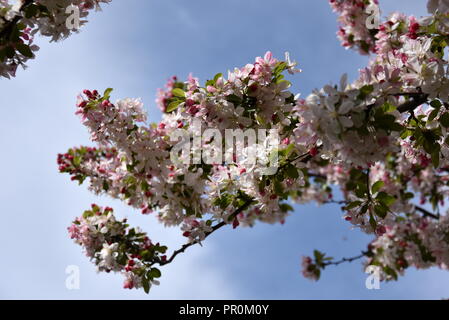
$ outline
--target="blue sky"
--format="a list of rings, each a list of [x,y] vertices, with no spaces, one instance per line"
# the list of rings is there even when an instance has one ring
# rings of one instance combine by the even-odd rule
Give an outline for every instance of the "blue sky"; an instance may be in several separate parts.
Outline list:
[[[317,284],[300,276],[300,257],[316,248],[336,257],[355,255],[365,248],[370,239],[342,221],[339,207],[298,206],[285,225],[258,225],[251,229],[224,229],[210,237],[202,247],[194,247],[164,269],[160,287],[154,287],[150,294],[122,289],[122,278],[118,275],[96,273],[95,268],[67,236],[66,228],[72,220],[93,203],[113,206],[120,217],[128,217],[131,223],[142,226],[151,238],[175,248],[184,240],[176,229],[164,229],[152,217],[145,216],[109,198],[98,198],[57,172],[56,155],[73,146],[91,144],[86,131],[74,113],[75,96],[85,88],[103,90],[108,87],[114,87],[113,98],[142,97],[152,121],[159,121],[160,114],[154,103],[156,90],[173,74],[183,78],[191,72],[203,81],[218,73],[243,65],[270,50],[281,59],[287,50],[305,72],[295,76],[293,90],[305,96],[314,88],[338,81],[342,73],[347,72],[353,80],[358,70],[366,64],[367,58],[341,48],[335,36],[336,20],[326,1],[296,0],[230,0],[224,1],[138,0],[114,1],[101,12],[92,15],[91,20],[81,33],[57,44],[48,44],[45,39],[36,39],[41,48],[36,60],[29,63],[29,70],[20,71],[14,80],[0,80],[1,109],[0,126],[1,169],[0,200],[2,262],[0,266],[0,298],[55,299],[355,299],[437,299],[449,296],[449,274],[438,270],[418,271],[411,270],[398,282],[381,285],[381,290],[366,290],[365,284],[366,277],[359,262],[328,269]],[[425,0],[383,0],[382,6],[384,14],[399,9],[409,14],[425,14]],[[65,286],[67,265],[79,265],[81,290],[67,290]]]

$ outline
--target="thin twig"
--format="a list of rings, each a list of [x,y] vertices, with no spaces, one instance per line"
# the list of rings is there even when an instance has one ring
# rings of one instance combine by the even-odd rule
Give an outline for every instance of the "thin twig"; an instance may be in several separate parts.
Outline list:
[[[340,260],[336,261],[332,261],[323,263],[324,266],[328,266],[332,265],[337,266],[343,263],[349,262],[350,263],[356,260],[358,260],[366,256],[367,253],[366,252],[362,252],[360,255],[353,257],[347,258],[343,258]]]
[[[322,203],[325,204],[336,204],[343,205],[348,204],[349,201],[345,200],[339,200],[341,201],[333,200],[328,200]]]

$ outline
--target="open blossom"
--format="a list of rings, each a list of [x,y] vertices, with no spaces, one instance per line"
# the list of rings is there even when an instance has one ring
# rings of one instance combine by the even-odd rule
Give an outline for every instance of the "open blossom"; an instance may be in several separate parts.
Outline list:
[[[116,262],[118,254],[118,245],[120,244],[116,243],[110,244],[105,243],[104,242],[103,247],[101,250],[98,254],[98,258],[101,262],[98,265],[100,269],[109,270],[121,270],[120,266]]]
[[[199,242],[204,240],[208,233],[212,232],[212,228],[210,224],[206,221],[198,221],[191,217],[187,217],[189,218],[186,218],[182,226],[181,227],[181,231],[183,231],[183,235],[188,238],[192,242]]]

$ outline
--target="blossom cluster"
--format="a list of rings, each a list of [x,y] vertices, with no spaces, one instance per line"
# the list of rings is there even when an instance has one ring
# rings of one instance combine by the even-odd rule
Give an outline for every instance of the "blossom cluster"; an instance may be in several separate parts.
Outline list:
[[[343,204],[344,219],[363,231],[374,235],[375,239],[364,254],[368,259],[367,265],[381,265],[384,279],[395,279],[409,266],[420,268],[435,266],[446,269],[447,245],[445,235],[447,217],[439,213],[448,194],[448,140],[449,114],[446,107],[449,94],[447,87],[448,63],[444,54],[447,45],[444,40],[447,34],[447,8],[444,1],[429,1],[428,6],[430,15],[419,19],[394,12],[371,34],[373,41],[370,51],[375,54],[371,59],[368,66],[360,71],[360,77],[349,86],[343,76],[340,87],[327,86],[317,91],[300,103],[299,112],[303,120],[296,132],[298,141],[305,145],[319,141],[323,144],[320,151],[327,161],[313,171],[322,179],[316,189],[322,192],[307,193],[311,198],[321,203],[333,197],[331,188],[322,187],[334,184],[339,185],[344,199],[339,202]],[[351,25],[357,30],[352,33],[366,34],[366,26],[360,21],[366,18],[355,1],[345,1],[346,12],[350,11],[350,5],[356,5],[349,17],[361,23]],[[312,258],[304,258],[310,263],[304,264],[303,269],[308,277],[314,279],[317,275],[306,270],[324,269],[325,265],[317,266]],[[341,3],[330,2],[334,8],[343,8]],[[306,132],[309,140],[303,139]],[[347,16],[341,21],[349,21]],[[428,204],[433,209],[426,209]]]
[[[281,79],[281,71],[294,69],[285,62],[279,62],[267,54],[264,59],[259,57],[255,65],[248,65],[231,73],[227,81],[219,74],[214,82],[209,81],[205,88],[200,88],[196,80],[187,81],[184,89],[173,90],[175,100],[170,105],[176,104],[176,109],[169,107],[160,124],[147,126],[145,113],[141,101],[134,99],[126,99],[110,103],[110,89],[100,95],[97,91],[85,90],[77,104],[77,112],[91,133],[92,140],[98,143],[98,149],[81,148],[73,149],[66,155],[60,157],[60,171],[72,173],[73,178],[81,182],[87,177],[91,178],[91,188],[98,193],[103,192],[126,201],[146,214],[158,210],[159,218],[165,225],[179,225],[190,215],[202,217],[205,213],[212,215],[210,221],[220,221],[237,209],[236,204],[255,199],[261,204],[256,209],[268,215],[245,214],[241,213],[236,219],[250,225],[256,218],[273,222],[283,220],[286,208],[282,206],[274,189],[293,189],[300,181],[300,171],[293,172],[288,184],[277,183],[267,188],[258,188],[262,182],[266,183],[257,167],[250,172],[237,159],[231,164],[219,163],[212,165],[202,163],[195,165],[171,162],[170,151],[178,142],[170,140],[172,132],[181,128],[191,128],[195,120],[201,121],[205,128],[214,127],[223,131],[231,126],[238,128],[245,127],[260,128],[268,126],[281,128],[286,121],[285,114],[294,107],[293,95],[287,91],[288,83]],[[285,141],[280,146],[285,155],[299,152]],[[204,141],[199,148],[209,149],[209,141]],[[249,149],[254,146],[237,146],[241,149]],[[196,106],[197,112],[191,113],[191,106]],[[198,150],[192,149],[193,155]]]
[[[77,28],[85,24],[89,11],[95,8],[100,10],[100,4],[109,2],[112,0],[19,0],[11,4],[10,0],[0,0],[0,76],[8,78],[15,76],[18,66],[26,67],[26,62],[35,57],[35,53],[40,48],[33,41],[36,34],[50,38],[50,41],[58,41],[66,38],[74,32],[78,32]],[[76,28],[71,29],[67,27],[67,23],[74,11],[66,10],[69,8],[75,8],[77,12],[73,19],[79,19],[76,24]]]
[[[78,244],[83,247],[86,256],[92,260],[97,267],[98,271],[111,272],[111,271],[123,274],[125,279],[124,284],[124,288],[130,289],[135,288],[143,288],[147,293],[153,284],[159,284],[156,279],[160,277],[160,272],[158,268],[153,267],[154,264],[164,262],[166,258],[164,254],[168,248],[159,244],[153,244],[146,234],[141,231],[137,228],[130,228],[126,220],[118,221],[113,214],[113,209],[108,207],[102,208],[94,204],[91,209],[84,212],[81,217],[75,219],[72,224],[68,229],[70,237]]]
[[[254,63],[228,73],[227,79],[219,73],[202,88],[197,79],[191,77],[185,82],[178,82],[174,79],[166,86],[168,93],[160,91],[158,101],[165,111],[162,121],[157,124],[147,124],[147,117],[141,101],[137,99],[124,99],[111,103],[111,88],[100,94],[97,90],[85,90],[78,98],[76,112],[90,132],[92,141],[97,143],[97,147],[78,147],[58,156],[59,171],[72,175],[72,179],[82,183],[88,178],[90,189],[97,194],[104,193],[124,201],[131,206],[140,209],[143,214],[155,213],[160,221],[168,226],[179,226],[183,235],[193,244],[204,240],[212,231],[225,224],[232,224],[235,229],[240,225],[252,225],[258,220],[272,223],[284,221],[287,214],[292,208],[285,201],[290,191],[303,184],[302,172],[288,161],[308,151],[297,149],[290,139],[294,125],[287,116],[295,106],[295,97],[288,90],[290,84],[284,79],[283,72],[299,72],[287,54],[285,61],[278,61],[269,52],[263,57],[258,57]],[[197,164],[172,161],[171,151],[179,142],[171,136],[176,131],[182,129],[198,134],[211,127],[216,128],[225,136],[225,129],[279,129],[283,131],[280,145],[268,143],[272,137],[268,134],[261,143],[269,149],[260,148],[267,158],[274,152],[284,164],[275,177],[263,175],[264,164],[255,163],[251,167],[237,157],[237,153],[249,154],[254,146],[243,143],[225,151],[231,154],[231,160],[212,164],[201,161]],[[214,144],[210,137],[201,140],[199,146],[192,146],[191,155],[195,156],[198,151],[212,151]],[[199,128],[194,127],[200,122]]]
[[[374,23],[377,18],[373,15],[380,12],[378,9],[378,0],[329,0],[330,3],[333,10],[339,14],[338,21],[341,23],[337,34],[343,46],[347,48],[357,48],[361,54],[368,54],[374,51],[374,35],[376,32]],[[369,23],[369,19],[372,19],[373,29],[369,29],[367,26],[367,20]],[[372,18],[367,11],[372,8],[372,9],[376,9],[371,12]]]
[[[372,235],[374,239],[370,247],[359,257],[368,256],[368,264],[381,265],[386,279],[394,273],[401,274],[405,266],[447,268],[446,215],[441,215],[440,210],[449,192],[449,104],[448,61],[444,53],[447,48],[447,13],[441,3],[429,2],[430,16],[418,19],[395,12],[380,22],[378,29],[368,30],[365,21],[367,17],[366,7],[378,1],[334,1],[330,4],[340,14],[349,46],[365,53],[374,53],[370,61],[353,83],[344,75],[338,85],[328,84],[303,99],[291,92],[285,73],[295,74],[300,71],[287,53],[284,60],[278,60],[269,52],[246,65],[228,72],[227,76],[219,73],[203,85],[191,74],[185,82],[173,76],[157,94],[156,104],[163,113],[160,123],[149,124],[142,100],[129,98],[111,102],[112,88],[104,91],[86,90],[78,97],[76,112],[96,146],[73,148],[58,157],[59,170],[80,183],[87,181],[91,191],[121,200],[145,214],[154,214],[165,226],[177,226],[188,241],[179,251],[174,251],[173,258],[191,245],[204,241],[208,235],[224,226],[253,226],[257,222],[284,223],[294,203],[340,204],[343,212],[342,217],[352,227]],[[231,146],[221,139],[229,130],[273,130],[279,138],[279,144],[273,144],[275,133],[267,134],[257,145],[241,141]],[[353,259],[335,260],[316,250],[313,258],[303,257],[303,275],[314,280],[319,279],[323,268]],[[278,159],[277,165],[271,174],[266,174],[266,162],[249,163],[247,156],[256,153],[264,160]],[[229,155],[214,162],[205,161],[204,154],[216,154],[221,152]],[[188,146],[187,152],[174,152],[180,146]],[[214,129],[216,134],[207,136],[206,129]],[[403,269],[393,263],[404,260]],[[408,242],[404,252],[403,241]]]
[[[374,240],[368,247],[366,266],[372,265],[380,267],[381,272],[380,275],[383,280],[395,280],[409,267],[414,267],[418,269],[426,269],[435,266],[447,270],[449,266],[449,221],[448,216],[442,216],[440,220],[436,222],[431,219],[415,215],[410,217],[406,220],[400,220],[393,225],[386,228],[385,233]]]

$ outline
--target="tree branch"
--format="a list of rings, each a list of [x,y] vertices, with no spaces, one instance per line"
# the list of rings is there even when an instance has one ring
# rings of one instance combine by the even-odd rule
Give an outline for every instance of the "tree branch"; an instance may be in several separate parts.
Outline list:
[[[323,263],[324,267],[332,265],[337,266],[343,263],[349,262],[350,263],[356,260],[358,260],[366,256],[367,253],[366,252],[362,252],[360,255],[348,258],[343,258],[340,260],[336,261],[332,261]]]
[[[178,255],[182,253],[187,249],[192,246],[198,243],[199,242],[190,242],[192,243],[187,243],[185,244],[179,249],[173,252],[173,253],[169,259],[165,261],[155,262],[157,263],[161,266],[171,263],[176,257]],[[232,221],[237,215],[246,209],[252,204],[253,200],[251,199],[249,200],[248,200],[241,206],[232,213],[228,218],[228,220]],[[205,238],[206,238],[214,232],[228,224],[224,221],[221,222],[212,227],[212,231],[208,232],[205,234]]]
[[[415,209],[420,212],[425,216],[423,217],[428,217],[432,218],[436,220],[439,220],[439,216],[430,212],[427,210],[421,207],[417,206],[415,206]]]
[[[420,93],[422,94],[416,94],[412,95],[412,99],[406,102],[399,106],[398,106],[397,110],[402,113],[412,111],[422,104],[427,102],[428,98],[428,94]]]

